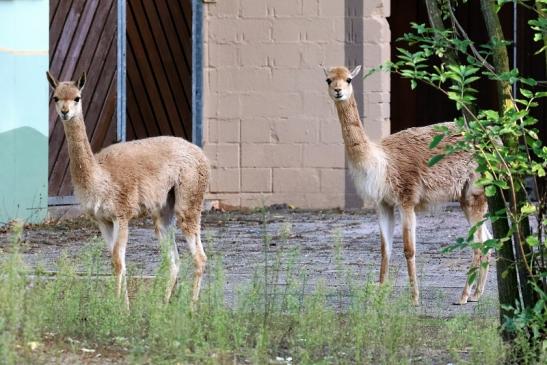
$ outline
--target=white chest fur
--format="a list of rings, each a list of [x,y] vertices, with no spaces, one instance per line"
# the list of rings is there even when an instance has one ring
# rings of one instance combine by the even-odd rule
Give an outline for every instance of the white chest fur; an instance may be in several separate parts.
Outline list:
[[[388,183],[386,178],[387,168],[387,161],[383,153],[378,153],[364,161],[356,163],[350,160],[349,169],[353,179],[358,194],[366,201],[377,203],[387,198],[387,193],[389,189]]]

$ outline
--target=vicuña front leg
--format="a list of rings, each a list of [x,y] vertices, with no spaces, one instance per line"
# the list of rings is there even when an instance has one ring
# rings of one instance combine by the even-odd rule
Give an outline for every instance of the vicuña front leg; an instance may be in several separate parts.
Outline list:
[[[415,241],[416,219],[415,213],[413,207],[403,207],[401,210],[403,230],[403,234],[404,254],[406,259],[412,299],[414,305],[418,305],[419,301],[419,292],[416,273],[415,258]]]
[[[382,283],[388,278],[389,272],[389,264],[392,247],[393,234],[394,228],[394,207],[381,203],[378,208],[378,213],[380,230],[381,246],[381,262],[379,282]]]
[[[471,269],[478,270],[478,278],[470,282],[467,278],[458,304],[465,304],[469,301],[478,301],[484,290],[488,272],[488,263],[490,251],[483,255],[481,249],[474,249]],[[487,209],[487,202],[482,190],[470,184],[463,193],[461,201],[461,206],[465,216],[468,221],[472,226],[482,221]],[[483,222],[476,230],[474,236],[474,241],[482,243],[492,236]],[[476,285],[474,294],[470,296],[470,292],[475,281]]]
[[[473,286],[476,280],[470,281],[468,277],[466,277],[466,281],[458,304],[462,305],[467,303]],[[478,268],[480,264],[481,257],[481,253],[480,249],[474,249],[473,252],[473,257],[471,265],[471,269],[474,270],[478,269]]]
[[[484,291],[489,268],[489,264],[490,250],[483,256],[481,249],[473,249],[473,257],[471,265],[471,269],[478,270],[478,277],[471,282],[467,278],[459,302],[461,305],[465,304],[469,301],[474,302],[478,301]],[[483,223],[477,230],[474,236],[475,242],[483,242],[491,236],[487,229]],[[475,291],[471,296],[470,293],[474,284],[475,284]]]
[[[116,281],[117,296],[123,295],[126,306],[129,309],[129,302],[127,289],[126,276],[125,254],[128,237],[128,221],[124,219],[125,220],[118,220],[119,231],[112,251],[112,260]]]
[[[478,301],[484,292],[484,288],[486,283],[487,278],[489,269],[489,262],[491,251],[489,250],[485,255],[481,255],[481,262],[479,270],[479,275],[478,280],[474,294],[469,298],[469,301],[474,302]],[[492,238],[490,233],[484,224],[480,227],[483,231],[482,236],[483,234],[483,239],[488,239]]]

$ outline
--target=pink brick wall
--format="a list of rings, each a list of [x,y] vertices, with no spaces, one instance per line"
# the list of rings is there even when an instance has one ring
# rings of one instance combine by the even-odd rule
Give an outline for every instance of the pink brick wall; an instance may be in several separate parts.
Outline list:
[[[389,58],[390,33],[386,18],[389,14],[389,0],[224,0],[205,4],[204,85],[204,149],[212,163],[212,179],[207,198],[217,199],[228,205],[252,207],[277,203],[287,203],[303,208],[323,208],[344,207],[351,191],[347,189],[344,148],[339,124],[332,101],[327,96],[322,67],[355,63],[363,64],[365,69],[376,66]],[[378,74],[364,81],[358,91],[364,108],[365,129],[376,140],[389,133],[389,76]]]

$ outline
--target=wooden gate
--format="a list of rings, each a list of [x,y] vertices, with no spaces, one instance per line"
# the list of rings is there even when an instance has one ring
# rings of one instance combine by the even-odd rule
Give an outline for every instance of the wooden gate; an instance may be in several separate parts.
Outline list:
[[[192,75],[191,71],[192,59],[192,35],[191,0],[128,0],[127,7],[127,139],[137,139],[160,135],[172,135],[191,140],[192,132],[192,95]]]
[[[129,0],[125,3],[127,18],[126,29],[127,41],[126,114],[126,139],[131,140],[160,135],[172,135],[191,139],[192,131],[192,66],[192,6],[190,0]],[[52,73],[61,80],[76,79],[84,70],[89,75],[82,96],[86,129],[94,153],[109,145],[118,141],[117,128],[116,104],[117,100],[117,37],[119,0],[76,0],[70,1],[50,0],[50,68]],[[49,197],[72,196],[72,189],[68,167],[68,153],[62,123],[57,116],[52,102],[50,108],[49,171]]]
[[[87,72],[87,81],[82,93],[82,97],[86,127],[93,151],[95,152],[116,141],[116,92],[117,44],[116,40],[117,26],[117,8],[115,0],[90,1],[84,0],[65,1],[61,0],[51,0],[50,5],[50,69],[53,75],[61,80],[75,80],[83,71]],[[72,188],[68,166],[68,154],[62,122],[57,117],[53,102],[50,102],[49,173],[49,196],[65,196],[72,195]]]

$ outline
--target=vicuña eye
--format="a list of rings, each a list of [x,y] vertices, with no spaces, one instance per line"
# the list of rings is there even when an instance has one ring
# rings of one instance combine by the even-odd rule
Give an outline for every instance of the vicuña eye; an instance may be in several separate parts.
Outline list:
[[[54,102],[58,102],[59,100],[59,98],[55,96],[56,97],[53,97]]]
[[[80,101],[80,97],[76,97],[74,100],[75,102],[79,102]]]
[[[348,84],[351,83],[352,79],[351,78],[347,78],[349,79],[346,79],[346,81]]]
[[[327,84],[329,85],[333,82],[332,81],[331,79],[326,79]]]

